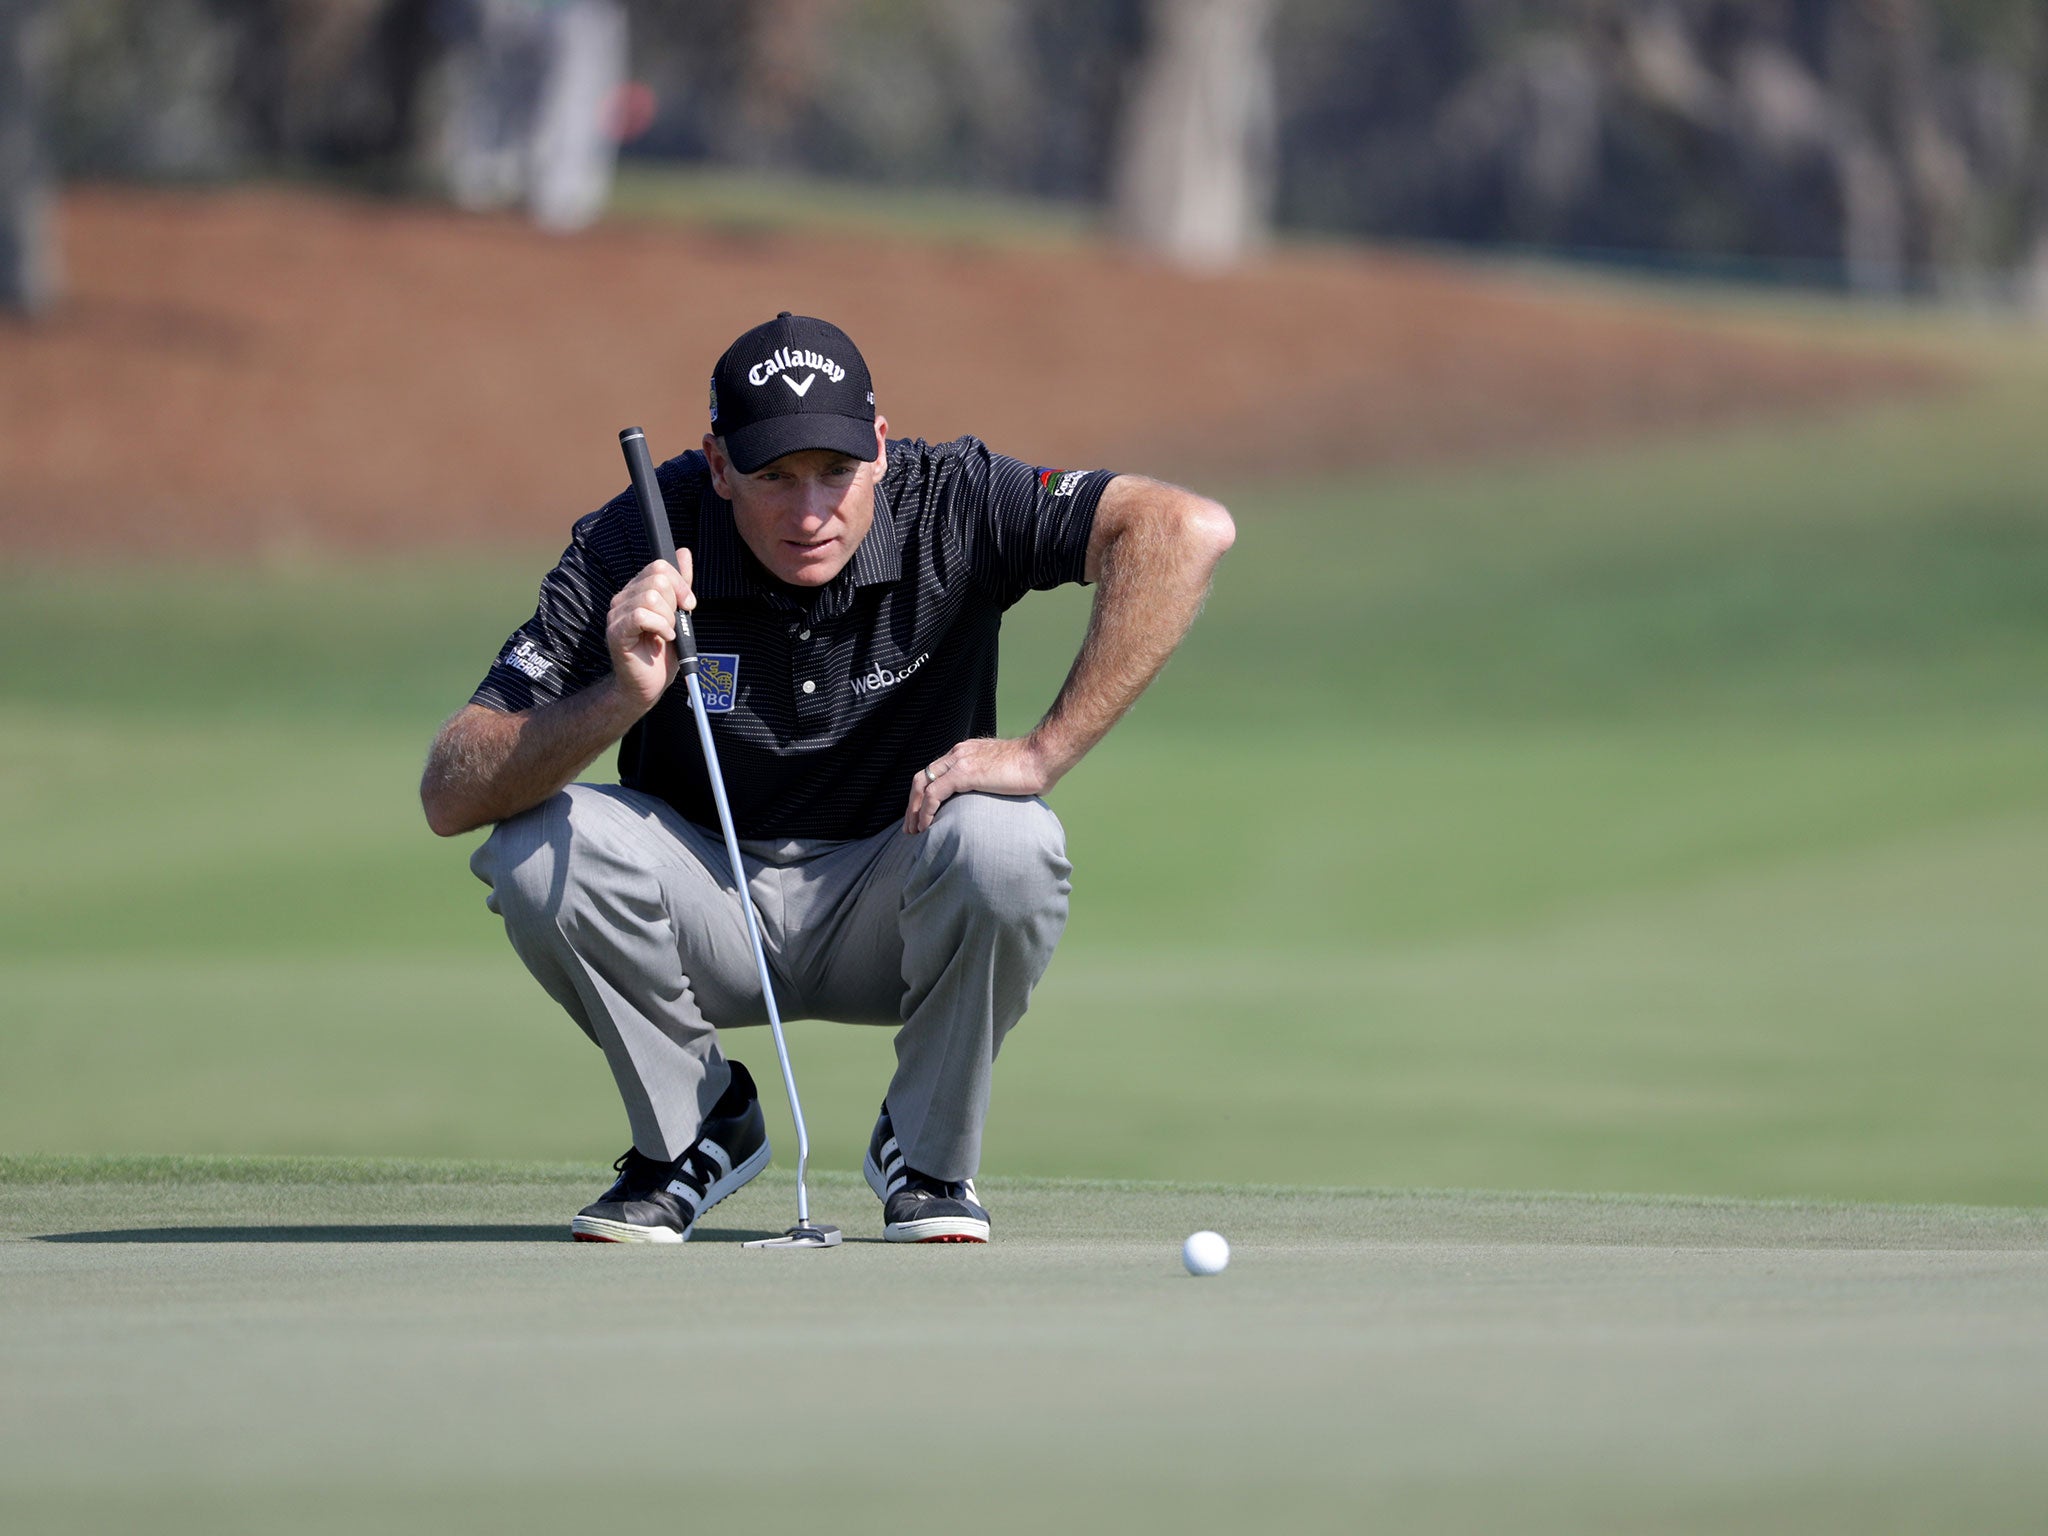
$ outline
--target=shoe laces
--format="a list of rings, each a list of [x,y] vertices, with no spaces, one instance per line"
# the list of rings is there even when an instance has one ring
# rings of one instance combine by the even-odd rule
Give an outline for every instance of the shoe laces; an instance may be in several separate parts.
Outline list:
[[[665,1162],[652,1159],[632,1148],[619,1156],[612,1166],[615,1174],[635,1180],[635,1187],[660,1188],[679,1177],[689,1181],[700,1192],[709,1186],[713,1176],[703,1160],[698,1159],[695,1146],[675,1161]]]
[[[945,1181],[911,1170],[906,1170],[906,1189],[922,1198],[964,1201],[970,1198],[966,1181]]]
[[[680,1179],[687,1183],[701,1195],[717,1179],[717,1170],[712,1161],[701,1154],[697,1145],[693,1144],[681,1157],[669,1162],[661,1162],[639,1153],[636,1147],[630,1148],[615,1160],[612,1167],[616,1174],[627,1176],[629,1171],[651,1186],[665,1186],[673,1180]]]

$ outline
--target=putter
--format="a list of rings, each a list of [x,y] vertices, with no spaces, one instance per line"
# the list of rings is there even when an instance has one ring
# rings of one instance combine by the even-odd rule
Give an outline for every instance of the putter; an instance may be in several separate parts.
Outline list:
[[[812,1223],[809,1217],[806,1184],[808,1137],[754,909],[703,698],[694,634],[687,614],[679,609],[674,616],[680,675],[685,681],[737,893],[740,899],[798,1142],[797,1193],[797,1223],[782,1236],[746,1242],[743,1247],[762,1249],[822,1248],[840,1245],[843,1237],[838,1226]],[[639,503],[648,540],[656,560],[674,563],[674,549],[665,506],[642,429],[634,427],[621,431],[620,440]]]

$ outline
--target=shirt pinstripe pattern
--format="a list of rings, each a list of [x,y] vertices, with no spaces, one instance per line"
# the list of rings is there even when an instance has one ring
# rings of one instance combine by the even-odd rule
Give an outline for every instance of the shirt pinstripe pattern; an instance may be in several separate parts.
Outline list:
[[[891,441],[869,532],[835,580],[807,594],[773,580],[739,539],[729,503],[711,491],[703,454],[694,450],[660,465],[657,474],[675,542],[692,549],[698,605],[693,618],[700,655],[734,657],[731,711],[710,713],[737,830],[743,838],[856,838],[881,830],[901,818],[913,774],[962,739],[995,734],[998,637],[1002,614],[1027,592],[1081,581],[1096,506],[1112,472],[1044,472],[966,437],[951,442]],[[472,698],[475,703],[514,713],[575,693],[610,675],[604,628],[610,601],[650,559],[631,489],[576,523],[571,544],[542,584],[535,613],[511,637]],[[620,781],[667,800],[699,826],[717,824],[685,689],[676,686],[620,741]]]

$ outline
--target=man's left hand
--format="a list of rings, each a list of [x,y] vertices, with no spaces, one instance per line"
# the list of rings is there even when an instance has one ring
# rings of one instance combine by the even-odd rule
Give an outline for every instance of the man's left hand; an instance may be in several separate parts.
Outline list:
[[[958,793],[983,792],[1009,796],[1034,796],[1050,790],[1057,776],[1051,772],[1042,749],[1028,737],[1020,739],[976,738],[958,744],[914,775],[903,827],[907,835],[927,831],[944,801]]]
[[[1116,722],[1162,667],[1201,607],[1214,567],[1235,540],[1234,524],[1222,506],[1180,488],[1136,476],[1118,475],[1103,489],[1091,530],[1085,576],[1098,587],[1083,647],[1047,715],[1022,739],[971,739],[957,744],[914,775],[904,822],[906,834],[928,831],[942,803],[956,793],[983,792],[1009,796],[1035,796],[1050,790]]]

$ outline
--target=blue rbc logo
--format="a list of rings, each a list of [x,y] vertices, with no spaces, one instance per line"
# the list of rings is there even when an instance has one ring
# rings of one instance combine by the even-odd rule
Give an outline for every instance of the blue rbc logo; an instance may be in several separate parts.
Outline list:
[[[739,657],[735,654],[700,653],[698,657],[698,674],[706,713],[730,713],[734,707]]]

